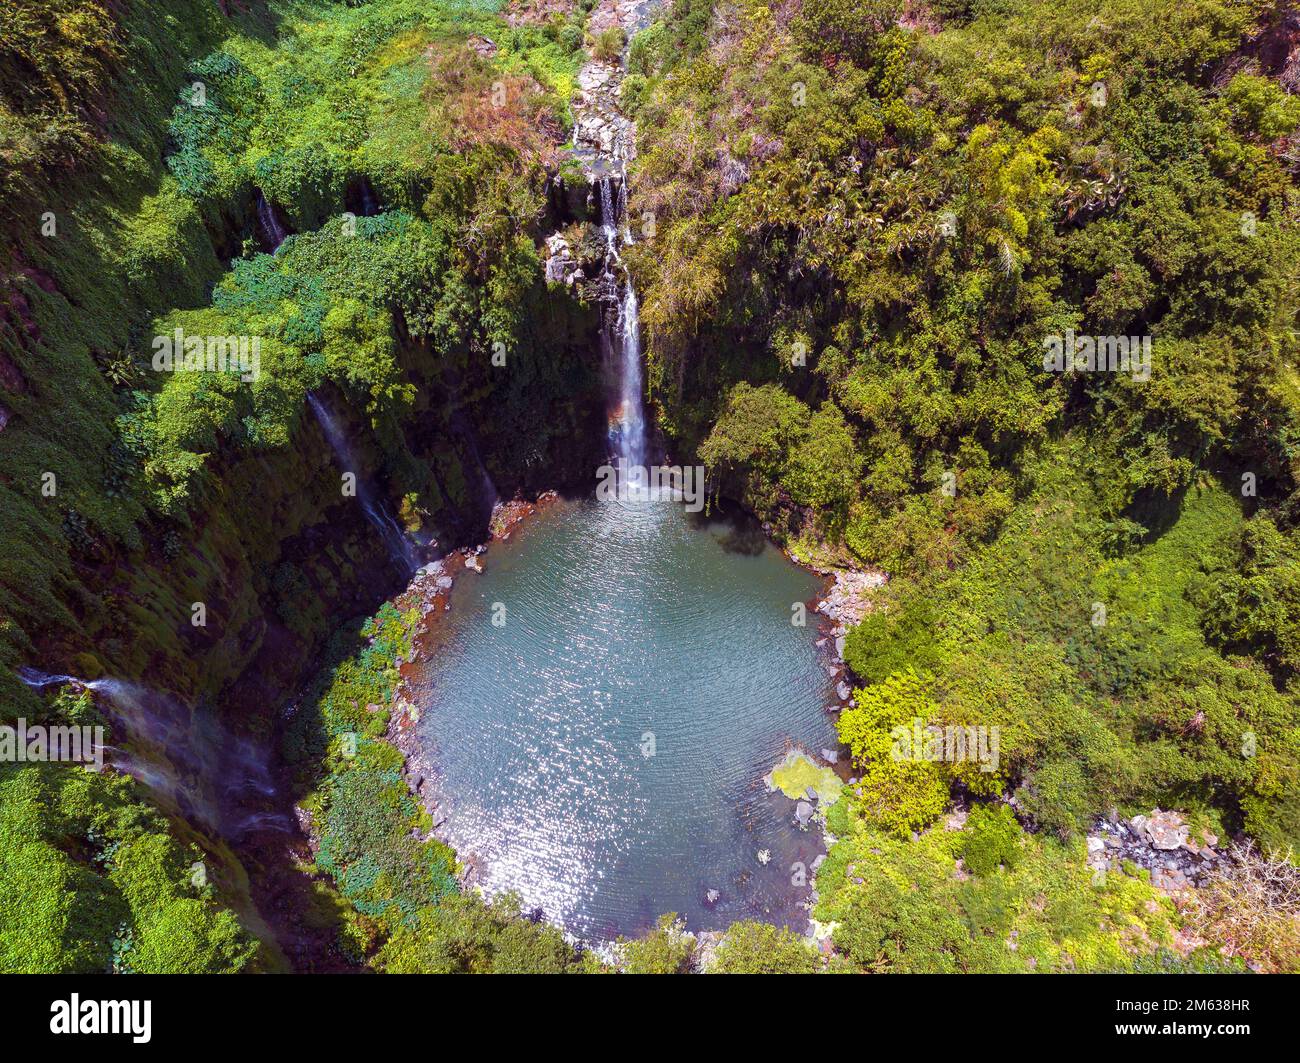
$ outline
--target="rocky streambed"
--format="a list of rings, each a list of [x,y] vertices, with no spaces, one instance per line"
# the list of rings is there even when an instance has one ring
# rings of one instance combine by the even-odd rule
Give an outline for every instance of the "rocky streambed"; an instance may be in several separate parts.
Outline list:
[[[543,240],[546,281],[576,288],[585,299],[609,298],[611,292],[600,290],[601,278],[609,276],[606,260],[613,238],[610,232],[599,232],[600,225],[608,230],[618,223],[626,228],[627,168],[635,157],[635,125],[623,111],[623,90],[631,37],[650,24],[660,5],[656,0],[602,0],[588,19],[588,31],[595,39],[611,30],[623,32],[622,54],[594,53],[580,69],[571,105],[574,113],[572,165],[554,179],[551,193],[559,217],[596,223],[583,232],[573,229],[552,233]]]
[[[1089,868],[1101,873],[1120,870],[1127,864],[1149,871],[1152,885],[1168,894],[1179,894],[1200,885],[1205,877],[1225,856],[1217,847],[1220,839],[1209,830],[1193,830],[1180,813],[1156,808],[1148,815],[1138,814],[1126,820],[1116,814],[1097,822],[1087,838]]]

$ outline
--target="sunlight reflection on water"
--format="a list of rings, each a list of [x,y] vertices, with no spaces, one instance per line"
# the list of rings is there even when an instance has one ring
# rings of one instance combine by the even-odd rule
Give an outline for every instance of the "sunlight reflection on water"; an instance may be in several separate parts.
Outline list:
[[[791,626],[791,605],[814,597],[818,582],[770,548],[755,550],[755,537],[722,524],[696,524],[673,502],[601,504],[588,502],[545,512],[513,542],[493,546],[483,575],[459,579],[442,643],[420,676],[421,740],[433,753],[446,836],[463,856],[476,856],[488,894],[514,889],[526,904],[588,939],[635,933],[664,911],[680,912],[692,929],[721,928],[737,918],[756,917],[803,927],[808,887],[792,886],[792,864],[808,868],[822,850],[819,830],[797,830],[792,801],[766,792],[760,779],[792,741],[814,751],[833,743],[833,727],[823,710],[831,695],[815,647],[816,629]],[[506,606],[504,627],[490,623],[495,602]],[[756,859],[760,848],[772,851],[767,866]],[[709,889],[722,895],[714,905],[705,900]]]

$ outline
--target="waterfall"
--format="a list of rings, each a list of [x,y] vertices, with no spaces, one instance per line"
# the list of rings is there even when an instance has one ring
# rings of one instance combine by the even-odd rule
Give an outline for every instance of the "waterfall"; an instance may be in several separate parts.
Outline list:
[[[628,220],[627,205],[627,183],[626,178],[619,184],[619,193],[616,213],[618,218],[623,221],[622,236],[624,244],[629,246],[635,243],[633,238]]]
[[[628,168],[635,158],[635,125],[622,111],[622,95],[630,42],[637,32],[649,25],[661,4],[656,0],[641,0],[616,6],[615,15],[627,42],[620,62],[592,58],[577,73],[578,92],[574,102],[574,157],[580,162],[592,193],[587,202],[599,203],[599,225],[604,238],[604,263],[594,290],[601,305],[600,343],[606,368],[609,454],[637,496],[647,477],[648,444],[639,327],[639,307],[632,280],[621,260],[621,249],[635,244],[628,217]],[[561,278],[568,276],[563,261],[557,271]]]
[[[23,665],[16,671],[22,682],[39,691],[53,685],[71,685],[93,692],[99,705],[130,748],[104,745],[103,751],[111,764],[149,789],[164,805],[234,841],[258,829],[294,830],[291,817],[281,809],[260,807],[279,794],[272,777],[267,754],[248,739],[233,735],[208,712],[194,712],[173,696],[127,680],[107,678],[86,681],[68,675],[51,675]]]
[[[622,430],[620,434],[620,457],[625,458],[629,467],[644,467],[646,460],[646,439],[642,372],[640,348],[638,304],[631,278],[626,281],[621,313],[622,323],[621,392]]]
[[[276,251],[288,234],[277,218],[273,208],[261,191],[258,191],[256,201],[256,213],[264,235],[271,247],[272,252]]]
[[[619,261],[617,241],[618,237],[616,228],[618,216],[613,203],[610,185],[611,181],[609,177],[602,177],[599,182],[601,206],[601,219],[603,231],[606,239],[607,255],[612,257],[614,261]]]
[[[44,673],[36,669],[24,665],[19,667],[16,671],[18,678],[29,687],[39,690],[52,685],[66,685],[70,683],[81,683],[76,678],[68,675]]]
[[[367,518],[379,533],[392,561],[408,577],[420,566],[420,559],[416,548],[382,500],[374,496],[367,481],[362,477],[343,431],[332,414],[315,395],[308,393],[308,401],[343,471],[352,473],[355,478],[356,495]]]
[[[598,178],[601,209],[601,223],[607,247],[601,288],[609,293],[603,313],[602,342],[614,364],[617,378],[616,403],[610,415],[609,437],[614,457],[625,463],[634,487],[642,482],[647,458],[646,418],[644,406],[638,303],[632,279],[621,266],[620,243],[629,244],[633,241],[626,220],[626,182],[620,182],[616,207],[610,176]]]
[[[364,177],[361,180],[361,194],[363,215],[368,217],[378,214],[378,206],[373,193],[372,187],[368,179]]]

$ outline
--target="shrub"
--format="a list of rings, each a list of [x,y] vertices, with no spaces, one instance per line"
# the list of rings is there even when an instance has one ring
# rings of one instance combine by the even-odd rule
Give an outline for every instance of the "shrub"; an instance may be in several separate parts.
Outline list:
[[[752,921],[740,921],[728,928],[717,948],[707,973],[738,974],[758,974],[771,973],[798,974],[815,973],[820,967],[819,957],[800,936],[787,929]]]
[[[1300,870],[1287,855],[1262,853],[1250,843],[1233,845],[1228,861],[1219,863],[1194,895],[1188,921],[1202,938],[1221,949],[1226,956],[1244,958],[1261,971],[1300,973]]]
[[[433,907],[422,908],[413,918],[399,923],[376,957],[377,966],[390,973],[540,973],[559,974],[595,969],[588,956],[578,954],[565,940],[561,931],[545,923],[537,923],[521,914],[517,898],[508,894],[489,904],[477,896],[458,894]]]
[[[696,938],[685,931],[685,923],[674,913],[668,913],[660,917],[655,927],[640,938],[622,942],[624,953],[623,970],[633,974],[689,974],[694,968],[694,954]]]
[[[1047,762],[1029,774],[1017,792],[1017,797],[1026,814],[1041,827],[1065,838],[1082,829],[1093,806],[1089,798],[1090,788],[1082,770],[1074,760],[1056,760]]]
[[[625,31],[619,26],[614,26],[601,31],[594,36],[592,53],[595,58],[605,62],[613,62],[621,56],[626,39]]]
[[[911,842],[867,830],[835,844],[816,875],[819,900],[813,916],[821,922],[836,922],[833,941],[859,971],[910,973],[1125,971],[1172,943],[1173,908],[1144,880],[1116,872],[1097,883],[1084,863],[1084,847],[1066,848],[1050,838],[1025,836],[1019,857],[999,875],[959,877],[953,854],[967,843],[958,832],[932,831]]]
[[[1003,865],[1014,869],[1019,855],[1021,829],[1009,806],[1001,803],[992,805],[979,805],[972,810],[966,824],[962,847],[962,856],[966,867],[976,875],[987,875]]]
[[[867,684],[879,683],[892,674],[910,667],[919,670],[938,671],[942,659],[938,644],[940,615],[929,601],[914,594],[905,596],[891,607],[879,608],[867,614],[860,623],[849,631],[845,641],[844,659],[856,676]]]
[[[865,818],[902,835],[929,825],[942,813],[948,800],[949,784],[941,764],[924,758],[923,751],[912,749],[912,738],[918,728],[924,729],[938,710],[931,698],[932,680],[910,669],[889,676],[884,682],[855,691],[856,707],[842,711],[837,724],[840,740],[848,746],[861,775],[855,792],[861,797],[860,806]]]

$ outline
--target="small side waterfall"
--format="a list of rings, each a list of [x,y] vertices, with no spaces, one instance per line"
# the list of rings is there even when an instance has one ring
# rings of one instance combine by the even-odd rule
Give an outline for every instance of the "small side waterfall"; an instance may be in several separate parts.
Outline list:
[[[259,223],[265,238],[274,252],[288,235],[287,231],[276,216],[274,209],[259,189],[256,199],[256,210]]]
[[[369,217],[378,214],[379,210],[377,202],[371,185],[368,179],[363,177],[360,184],[360,190],[361,194],[363,215]]]
[[[45,673],[25,665],[17,668],[16,673],[21,682],[33,689],[42,690],[49,686],[60,686],[72,683],[78,683],[82,685],[89,685],[69,675]]]
[[[291,831],[295,824],[284,810],[267,806],[277,794],[266,753],[248,740],[232,735],[208,712],[195,712],[172,696],[137,683],[115,678],[82,680],[72,676],[48,674],[24,665],[16,671],[21,681],[37,690],[68,684],[91,691],[114,728],[114,737],[124,745],[103,746],[106,761],[147,787],[163,805],[235,842],[256,830]]]
[[[356,495],[367,518],[379,533],[394,564],[407,576],[413,573],[421,563],[417,549],[402,529],[382,499],[374,495],[369,484],[359,473],[359,468],[341,426],[316,395],[308,393],[308,401],[343,471],[354,475]]]
[[[607,254],[615,262],[619,262],[617,224],[620,219],[619,212],[615,209],[611,188],[611,178],[602,176],[599,180],[599,192],[601,207],[601,222],[607,245]],[[625,204],[625,197],[622,193],[620,181],[620,205]]]

